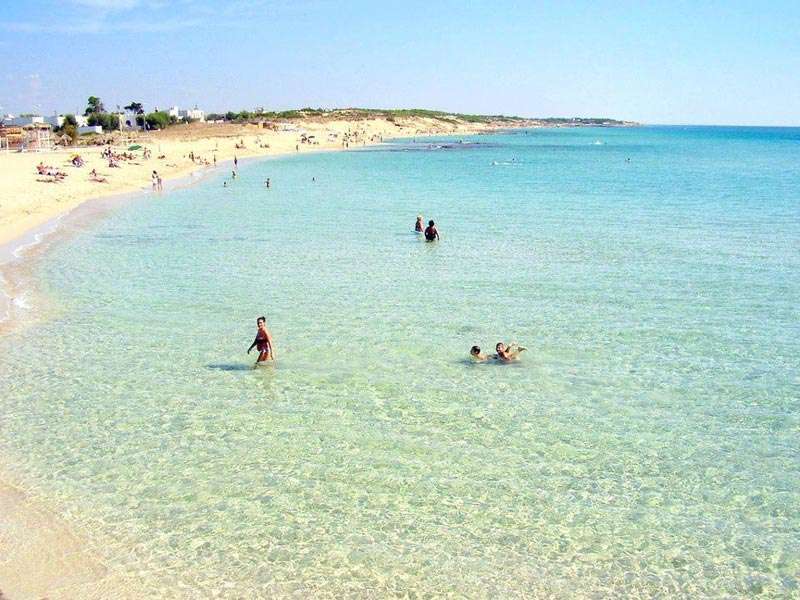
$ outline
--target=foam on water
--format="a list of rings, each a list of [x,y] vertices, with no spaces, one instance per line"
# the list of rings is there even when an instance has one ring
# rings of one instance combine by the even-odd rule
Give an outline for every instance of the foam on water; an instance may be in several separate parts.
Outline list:
[[[235,598],[308,593],[317,596],[413,594],[488,596],[786,596],[797,593],[800,558],[800,250],[798,130],[649,128],[617,130],[553,130],[466,140],[439,140],[426,152],[365,151],[294,157],[243,166],[240,178],[223,190],[221,179],[128,204],[51,251],[36,270],[60,308],[37,327],[0,339],[0,445],[28,478],[88,531],[111,566],[142,575],[164,596],[219,593]],[[279,356],[273,369],[254,369],[246,352],[260,314],[266,314]],[[471,344],[489,350],[500,339],[528,346],[521,362],[509,367],[465,362]],[[437,221],[443,241],[428,245],[410,231],[417,213]],[[492,168],[513,159],[516,169]]]

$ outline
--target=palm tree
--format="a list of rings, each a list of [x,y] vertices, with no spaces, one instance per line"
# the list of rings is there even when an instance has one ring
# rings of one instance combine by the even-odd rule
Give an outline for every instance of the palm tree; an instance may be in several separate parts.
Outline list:
[[[140,118],[138,115],[144,115],[143,104],[141,103],[132,101],[130,104],[124,107],[125,110],[129,111],[135,115],[135,124],[139,125]],[[142,124],[145,118],[141,117]]]

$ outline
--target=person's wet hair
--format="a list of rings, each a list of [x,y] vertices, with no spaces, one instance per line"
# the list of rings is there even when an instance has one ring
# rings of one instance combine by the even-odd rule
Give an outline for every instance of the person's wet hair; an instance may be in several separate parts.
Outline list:
[[[498,342],[496,345],[496,349],[498,352],[503,345],[504,347],[504,343],[502,342]]]
[[[476,346],[472,346],[470,350],[470,353],[474,355],[476,355],[480,353],[480,347]]]
[[[434,226],[434,220],[429,220],[429,223],[428,221],[429,226]]]
[[[263,316],[262,316],[257,319],[257,324],[261,322],[266,322],[266,318]]]

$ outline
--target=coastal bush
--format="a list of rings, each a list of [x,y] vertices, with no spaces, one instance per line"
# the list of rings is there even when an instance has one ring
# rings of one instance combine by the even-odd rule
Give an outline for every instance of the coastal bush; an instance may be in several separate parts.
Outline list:
[[[145,122],[150,129],[165,129],[171,122],[169,114],[163,111],[158,111],[156,112],[148,113],[145,118]]]
[[[88,124],[91,126],[99,125],[103,127],[103,129],[107,131],[111,130],[115,130],[119,128],[120,122],[117,115],[106,113],[91,113],[88,118]]]
[[[68,136],[69,136],[73,144],[74,144],[78,137],[78,131],[76,125],[70,124],[65,121],[61,131]]]

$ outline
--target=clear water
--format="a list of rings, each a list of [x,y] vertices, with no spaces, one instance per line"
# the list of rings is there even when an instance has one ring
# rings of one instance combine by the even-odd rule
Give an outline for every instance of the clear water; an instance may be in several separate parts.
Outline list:
[[[247,165],[229,189],[222,189],[222,174],[194,187],[129,203],[50,250],[35,269],[49,301],[42,322],[0,340],[0,446],[26,476],[87,529],[110,564],[153,581],[155,595],[300,596],[584,596],[785,597],[800,593],[800,129],[644,128],[619,130],[557,130],[468,138],[477,143],[430,149],[425,142],[358,152],[297,156]],[[475,365],[465,360],[473,343],[490,350],[498,340],[517,340],[530,349],[515,366]],[[254,370],[246,349],[263,313],[276,340],[278,364]],[[411,230],[417,213],[438,221],[443,241],[426,245]]]

